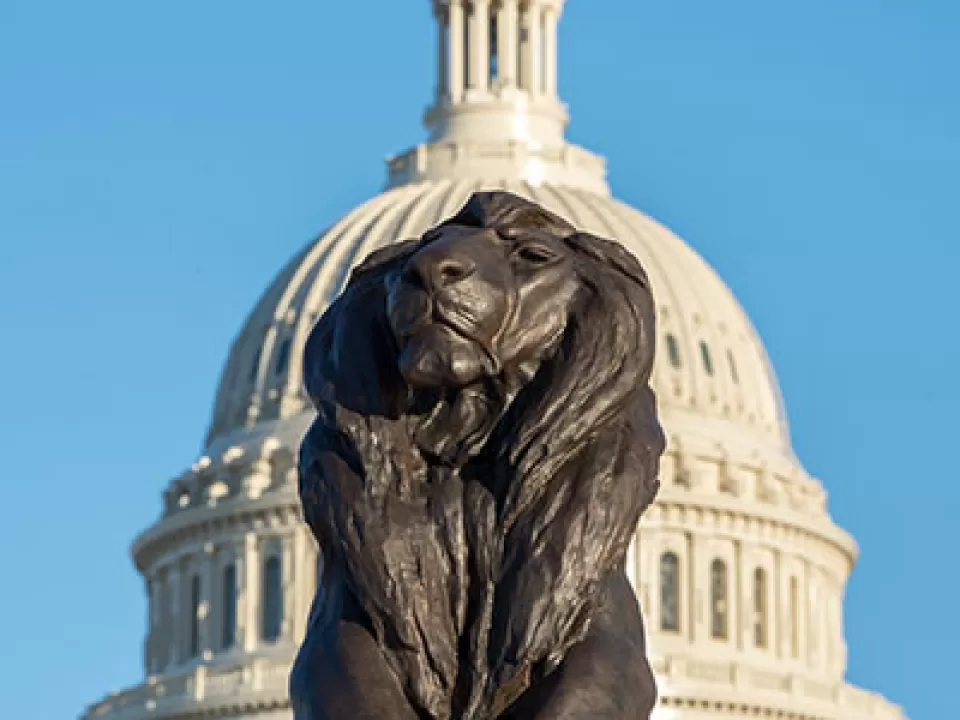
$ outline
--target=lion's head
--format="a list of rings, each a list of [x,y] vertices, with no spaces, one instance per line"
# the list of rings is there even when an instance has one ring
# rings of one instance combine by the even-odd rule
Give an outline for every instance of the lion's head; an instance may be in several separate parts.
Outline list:
[[[424,236],[422,243],[388,274],[387,317],[399,350],[399,371],[410,386],[460,388],[489,379],[504,377],[505,384],[519,387],[555,349],[567,322],[578,284],[573,269],[574,251],[555,230],[565,227],[545,216],[535,216],[539,222],[519,223],[512,217],[486,217],[467,211]]]
[[[490,707],[503,702],[502,687],[549,669],[585,629],[593,590],[606,572],[621,571],[633,528],[657,491],[657,464],[664,445],[649,384],[654,352],[654,309],[646,275],[638,261],[618,243],[583,233],[541,207],[506,192],[477,193],[456,216],[415,239],[374,252],[354,271],[346,289],[318,322],[306,349],[304,381],[320,413],[301,450],[301,493],[305,514],[331,565],[342,568],[343,582],[367,615],[373,633],[389,651],[391,664],[421,708],[441,715],[456,707]],[[471,666],[471,680],[464,687],[463,663]]]

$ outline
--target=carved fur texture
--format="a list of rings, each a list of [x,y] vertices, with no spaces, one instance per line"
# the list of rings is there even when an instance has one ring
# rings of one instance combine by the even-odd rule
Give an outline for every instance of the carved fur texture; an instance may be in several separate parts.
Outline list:
[[[377,251],[354,271],[344,292],[319,320],[305,348],[305,385],[319,413],[300,450],[300,492],[304,515],[324,554],[323,595],[316,600],[307,636],[290,678],[296,720],[361,719],[491,720],[495,718],[647,718],[655,699],[639,608],[625,576],[625,553],[643,511],[655,498],[663,437],[650,384],[656,338],[654,304],[643,267],[620,243],[586,234],[535,204],[506,192],[477,193],[457,215],[419,238]]]

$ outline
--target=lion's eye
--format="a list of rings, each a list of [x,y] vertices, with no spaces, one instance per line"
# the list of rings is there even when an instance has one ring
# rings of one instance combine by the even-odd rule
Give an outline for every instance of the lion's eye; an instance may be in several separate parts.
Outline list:
[[[517,251],[517,256],[526,262],[534,264],[542,264],[553,260],[555,256],[552,250],[538,245],[523,245]]]

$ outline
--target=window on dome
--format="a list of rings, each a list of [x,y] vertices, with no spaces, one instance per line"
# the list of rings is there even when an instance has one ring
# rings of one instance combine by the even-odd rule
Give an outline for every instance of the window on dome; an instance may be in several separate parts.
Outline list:
[[[224,567],[222,581],[222,602],[221,625],[221,649],[228,649],[234,645],[236,634],[237,602],[237,577],[236,566],[232,563]]]
[[[155,582],[148,578],[145,583],[145,592],[147,600],[147,605],[146,622],[148,629],[146,640],[146,663],[148,674],[151,674],[157,670],[156,666],[155,647],[157,643],[158,623],[158,615],[159,609],[156,604],[156,599],[154,595],[156,587]]]
[[[489,31],[489,50],[490,54],[489,79],[492,87],[499,78],[499,74],[500,70],[499,65],[500,60],[499,55],[499,43],[498,10],[500,9],[495,6],[491,6],[490,10]]]
[[[190,595],[190,627],[189,650],[189,657],[194,658],[198,656],[200,652],[200,630],[201,578],[197,575],[193,575],[191,580]]]
[[[261,638],[266,641],[276,641],[280,636],[281,632],[283,595],[280,558],[273,556],[264,561],[263,570],[261,606]]]
[[[288,366],[291,347],[291,338],[286,338],[281,343],[278,350],[275,366],[275,374],[280,375],[286,371]]]
[[[704,369],[708,375],[713,376],[714,372],[713,364],[709,348],[705,341],[700,341],[700,351]]]
[[[681,362],[679,347],[676,337],[672,334],[666,334],[666,341],[668,356],[671,365],[675,368],[680,368]]]
[[[791,576],[789,583],[789,610],[791,641],[791,654],[793,658],[799,658],[800,654],[800,617],[799,594],[799,582],[796,576]]]
[[[673,632],[680,632],[680,583],[679,558],[675,553],[667,552],[662,555],[660,561],[660,627],[662,631]]]
[[[160,604],[159,619],[160,631],[157,644],[154,650],[157,668],[161,670],[165,669],[169,663],[170,657],[170,638],[167,630],[170,626],[174,610],[171,584],[166,569],[161,569],[158,575],[158,581],[160,585]]]
[[[722,560],[716,559],[711,563],[711,635],[714,639],[725,640],[729,638],[728,623],[729,610],[728,605],[728,587],[727,566]]]
[[[756,648],[766,648],[768,644],[768,619],[767,580],[766,571],[762,568],[756,568],[754,572],[753,584],[754,616],[754,643]]]
[[[727,357],[730,369],[731,377],[735,384],[739,384],[739,375],[735,358],[732,351],[728,349],[727,352]]]
[[[258,346],[254,355],[250,368],[249,383],[255,383],[258,376],[262,350],[262,346]]]

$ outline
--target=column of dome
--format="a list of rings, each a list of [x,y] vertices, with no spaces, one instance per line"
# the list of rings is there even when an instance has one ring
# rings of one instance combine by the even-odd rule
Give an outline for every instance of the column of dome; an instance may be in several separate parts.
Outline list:
[[[679,676],[709,672],[726,677],[740,668],[750,683],[774,660],[785,675],[804,676],[829,688],[843,682],[846,660],[842,629],[838,622],[844,584],[854,561],[855,546],[820,507],[792,503],[788,494],[764,494],[761,489],[772,484],[816,482],[755,466],[747,460],[724,458],[708,447],[678,449],[675,441],[664,456],[661,475],[663,486],[658,501],[642,522],[628,559],[628,570],[647,617],[651,650],[663,669]]]
[[[227,539],[202,544],[187,543],[169,551],[164,559],[144,570],[158,590],[151,594],[149,614],[164,620],[154,620],[148,636],[145,666],[148,675],[160,674],[192,662],[209,661],[224,653],[254,653],[278,643],[295,645],[302,637],[307,609],[316,589],[316,551],[311,549],[310,533],[302,527],[294,526],[280,531],[247,532],[240,543]],[[304,564],[296,563],[297,546]],[[281,603],[275,615],[272,607],[277,600]],[[275,592],[276,601],[269,600],[271,592]]]
[[[497,8],[497,29],[499,45],[498,74],[498,84],[500,88],[512,90],[518,88],[519,75],[520,12],[518,0],[501,0]]]
[[[487,100],[494,96],[513,95],[518,89],[532,96],[557,97],[557,28],[563,0],[434,0],[433,9],[437,30],[436,42],[437,58],[436,103],[452,105]]]
[[[468,8],[468,36],[469,60],[467,68],[467,95],[468,99],[482,98],[488,95],[490,90],[491,66],[490,27],[490,0],[472,0]]]
[[[242,655],[258,654],[280,644],[293,648],[303,637],[306,616],[317,586],[317,549],[310,533],[301,521],[296,495],[292,491],[292,453],[269,440],[260,444],[260,452],[248,453],[233,447],[215,461],[205,457],[167,488],[164,518],[135,541],[134,558],[150,589],[147,638],[145,644],[145,668],[148,676],[168,674],[197,663],[240,662]]]
[[[544,8],[542,14],[542,35],[543,51],[542,55],[544,64],[543,73],[543,94],[552,97],[556,97],[558,93],[558,51],[557,44],[560,7],[548,4]]]

